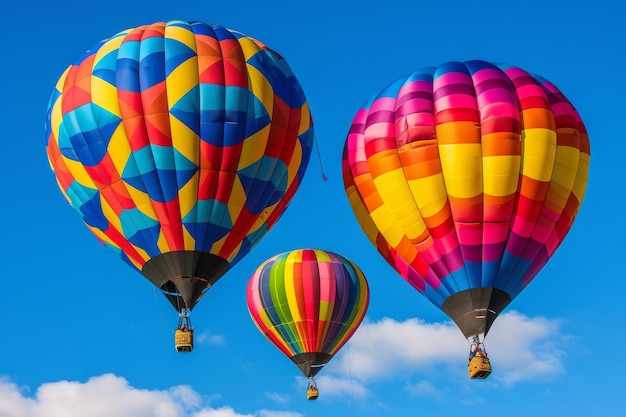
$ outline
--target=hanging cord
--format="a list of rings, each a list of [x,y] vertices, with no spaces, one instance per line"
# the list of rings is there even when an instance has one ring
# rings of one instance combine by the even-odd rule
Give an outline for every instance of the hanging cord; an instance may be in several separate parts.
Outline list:
[[[156,294],[156,288],[157,287],[153,286],[153,293],[155,301],[155,307],[158,311],[165,325],[170,331],[174,331],[168,323],[163,313],[162,309],[159,308],[158,301]]]
[[[350,351],[350,346],[346,346],[347,349],[346,354],[347,352],[350,383],[351,389],[352,401],[353,415],[356,416],[356,411],[355,400],[353,382],[352,374],[351,370]]]
[[[325,175],[322,163],[321,153],[319,148],[319,144],[318,143],[315,134],[314,137],[314,141],[317,151],[320,168],[322,175],[323,181],[327,181],[328,177]]]

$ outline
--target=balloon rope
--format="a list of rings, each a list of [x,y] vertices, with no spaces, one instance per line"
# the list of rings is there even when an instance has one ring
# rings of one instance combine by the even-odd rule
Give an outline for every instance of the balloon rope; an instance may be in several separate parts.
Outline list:
[[[318,158],[322,175],[323,181],[325,181],[328,179],[324,172],[323,166],[322,165],[322,161],[321,154],[317,140],[315,134],[314,137],[314,142],[317,150]]]
[[[352,397],[352,401],[353,415],[356,416],[356,409],[354,395],[354,391],[352,374],[351,370],[350,351],[350,346],[346,346],[347,350],[348,364],[350,380],[351,392]]]
[[[154,285],[153,287],[153,293],[155,301],[155,307],[158,311],[166,327],[171,331],[173,331],[173,330],[169,325],[165,317],[161,308],[159,308],[159,303],[157,297],[156,291],[156,287]]]

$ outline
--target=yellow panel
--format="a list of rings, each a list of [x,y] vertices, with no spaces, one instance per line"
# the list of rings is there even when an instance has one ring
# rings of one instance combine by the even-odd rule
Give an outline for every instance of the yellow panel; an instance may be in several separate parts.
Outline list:
[[[557,149],[555,157],[555,164],[552,176],[552,180],[568,190],[568,194],[572,189],[578,168],[580,157],[579,158],[580,153],[579,149],[569,146],[557,146]]]
[[[292,251],[286,257],[284,271],[284,278],[277,278],[283,280],[284,280],[285,289],[289,310],[291,313],[294,322],[299,322],[305,319],[301,314],[296,297],[296,293],[294,283],[293,268],[295,263],[300,263],[302,259],[301,255],[301,251]]]
[[[272,86],[261,72],[260,72],[254,67],[250,65],[246,65],[248,73],[249,88],[253,93],[255,97],[259,99],[264,106],[270,117],[272,117],[273,111],[274,92]]]
[[[58,143],[60,135],[59,134],[60,125],[61,125],[63,117],[62,112],[62,96],[59,96],[53,105],[51,110],[50,119],[52,133],[54,137],[55,142]],[[56,85],[56,89],[62,92],[65,81],[68,73],[71,67],[67,67],[59,79]]]
[[[248,234],[253,233],[260,229],[267,221],[267,219],[272,212],[276,205],[275,205],[268,209],[265,209],[257,218],[254,223],[250,228]]]
[[[328,321],[330,324],[330,320],[332,317],[332,308],[332,304],[327,301],[321,300],[320,299],[319,308],[319,319],[321,320]],[[323,340],[323,337],[319,339]]]
[[[126,189],[135,205],[143,214],[154,220],[158,220],[157,215],[148,194],[138,190],[129,184],[125,183]]]
[[[98,77],[91,76],[91,98],[93,103],[105,109],[116,116],[121,118],[121,110],[119,104],[118,91],[116,87]]]
[[[182,227],[183,233],[184,242],[184,246],[185,250],[194,250],[195,248],[195,240],[187,230],[185,227]]]
[[[246,60],[247,60],[255,54],[261,50],[258,44],[254,42],[251,38],[247,37],[243,37],[238,40],[244,56]]]
[[[169,108],[173,108],[178,101],[192,89],[197,86],[198,76],[198,67],[197,58],[194,57],[189,59],[177,67],[166,79],[166,84],[168,103]],[[174,116],[170,115],[170,123],[172,142],[173,147],[184,156],[194,163],[199,164],[199,138],[196,133]]]
[[[107,152],[110,157],[117,172],[121,175],[127,163],[131,153],[130,145],[123,125],[121,122],[115,130],[112,135],[107,148]]]
[[[133,247],[145,262],[146,262],[151,258],[146,251],[139,247],[134,245],[132,245]],[[131,259],[131,261],[137,268],[141,270],[142,269],[142,265],[140,265],[135,262]]]
[[[227,205],[231,221],[234,224],[237,219],[240,215],[242,210],[245,205],[246,199],[246,195],[243,186],[240,181],[238,177],[236,176],[231,188],[231,193]]]
[[[413,180],[409,180],[408,182],[411,192],[414,197],[420,211],[423,217],[429,217],[438,213],[445,205],[447,201],[447,193],[443,179],[443,175],[440,173],[437,174]]]
[[[449,196],[460,198],[467,198],[474,197],[482,193],[482,168],[481,143],[467,143],[465,144],[441,144],[438,146],[444,179],[446,188]]]
[[[96,53],[95,62],[99,61],[105,56],[111,52],[117,50],[121,45],[124,40],[126,35],[131,31],[127,30],[122,32],[109,39],[100,47]]]
[[[276,332],[275,327],[272,321],[269,317],[264,309],[260,309],[262,310],[258,311],[259,317],[261,321],[266,327],[269,332],[275,336],[277,340],[282,340],[282,339],[281,335]],[[265,330],[260,328],[261,332]],[[288,347],[286,343],[285,345],[287,347]]]
[[[106,200],[100,196],[100,202],[104,216],[111,224],[114,229],[121,232],[122,230],[122,225],[119,217],[114,211]]]
[[[214,243],[212,247],[210,248],[209,252],[213,254],[218,254],[221,252],[226,241],[233,232],[227,234],[221,239]],[[221,255],[229,262],[231,262],[239,252],[241,246],[240,242],[230,253],[226,253]]]
[[[199,137],[187,126],[179,120],[172,116],[170,119],[170,126],[172,141],[172,146],[185,157],[197,165],[199,165]]]
[[[326,251],[319,250],[315,249],[314,252],[317,260],[321,262],[332,262],[332,259]]]
[[[368,238],[375,243],[376,237],[378,234],[378,230],[372,220],[369,213],[363,203],[361,199],[356,191],[355,187],[351,186],[346,190],[349,202],[355,214],[355,216],[362,229]]]
[[[105,109],[109,112],[121,118],[121,113],[117,88],[113,85],[99,77],[92,76],[90,80],[91,95],[91,99],[93,103]],[[116,53],[124,39],[124,36],[117,36],[107,41],[96,53],[94,63],[94,67],[103,57],[112,52]]]
[[[190,211],[194,208],[197,202],[198,196],[198,184],[199,172],[197,171],[193,176],[178,192],[180,209],[181,211],[181,219],[188,215]]]
[[[191,49],[195,51],[196,47],[195,36],[192,30],[187,27],[183,27],[175,25],[166,25],[164,35],[166,38],[170,38],[182,43],[189,47]]]
[[[244,140],[240,157],[238,168],[241,169],[249,166],[260,159],[264,156],[270,130],[270,126],[269,125],[258,132],[250,136]]]
[[[227,261],[230,262],[238,255],[241,248],[243,242],[241,242],[233,249],[232,253],[229,254],[228,257]],[[211,253],[213,253],[212,251]]]
[[[522,174],[530,178],[543,182],[547,182],[551,179],[556,150],[557,136],[553,130],[538,128],[536,129],[526,129],[522,131],[522,140],[523,144],[522,159]]]
[[[158,240],[157,241],[157,245],[161,253],[165,253],[170,251],[170,249],[164,234],[163,229],[160,229],[159,234]]]
[[[394,247],[398,245],[405,233],[395,225],[389,211],[385,206],[382,206],[369,214],[381,233],[389,243],[390,245]]]
[[[197,56],[192,56],[185,61],[179,64],[172,72],[168,74],[166,80],[167,98],[170,108],[192,89],[198,85],[198,80],[199,76],[198,71],[198,61]]]
[[[383,200],[390,213],[398,224],[398,226],[404,228],[404,233],[410,238],[416,238],[422,234],[426,228],[417,208],[403,172],[401,169],[396,169],[376,177],[373,181],[380,196]]]
[[[487,156],[482,158],[483,162],[483,181],[484,193],[493,196],[507,196],[516,193],[518,185],[520,169],[521,159],[520,155],[500,155],[498,156]]]
[[[97,189],[97,188],[93,181],[81,163],[65,157],[61,156],[67,167],[69,171],[79,184],[93,189]]]
[[[62,92],[65,82],[68,73],[72,66],[71,65],[66,68],[65,69],[62,74],[59,78],[55,86],[57,90]],[[59,102],[58,98],[57,100],[57,104]]]
[[[580,155],[579,165],[577,171],[576,178],[572,190],[579,202],[582,202],[586,190],[588,179],[590,159],[590,155],[581,152]]]
[[[302,107],[301,110],[300,114],[301,116],[299,128],[298,135],[301,135],[307,131],[311,126],[312,121],[311,120],[310,110],[309,107],[308,102],[305,102]]]

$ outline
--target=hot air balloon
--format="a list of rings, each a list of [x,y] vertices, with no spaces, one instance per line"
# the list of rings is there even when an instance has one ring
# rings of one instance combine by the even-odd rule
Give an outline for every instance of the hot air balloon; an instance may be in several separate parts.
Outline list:
[[[180,315],[176,344],[177,351],[190,351],[193,347],[193,336],[189,314],[208,289],[251,250],[272,227],[287,207],[303,178],[309,159],[314,138],[311,116],[303,90],[284,58],[259,41],[231,29],[197,22],[191,23],[176,20],[131,28],[100,42],[67,68],[59,79],[49,104],[46,123],[47,155],[61,191],[94,235],[160,289]]]
[[[314,249],[301,249],[276,255],[260,265],[249,280],[246,296],[248,308],[252,319],[261,333],[297,366],[308,380],[307,399],[312,400],[317,399],[319,392],[314,377],[352,336],[364,318],[369,302],[369,289],[364,274],[354,263],[342,256],[331,252]]]
[[[579,114],[556,86],[543,78],[510,65],[473,60],[465,62],[449,62],[436,67],[426,68],[392,82],[362,106],[355,116],[344,147],[343,172],[346,193],[361,227],[380,253],[400,275],[455,322],[470,343],[471,358],[468,368],[471,378],[485,378],[492,370],[482,343],[494,320],[532,280],[555,252],[572,226],[585,194],[590,160],[589,138]]]

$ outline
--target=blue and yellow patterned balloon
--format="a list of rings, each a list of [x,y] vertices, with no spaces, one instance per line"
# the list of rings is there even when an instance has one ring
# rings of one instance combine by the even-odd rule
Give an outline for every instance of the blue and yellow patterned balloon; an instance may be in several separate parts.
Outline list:
[[[310,111],[302,88],[285,60],[262,43],[239,32],[215,25],[170,20],[123,31],[99,43],[65,71],[58,82],[49,104],[46,127],[48,158],[62,192],[90,230],[104,243],[119,253],[122,259],[141,272],[165,294],[177,310],[191,309],[210,286],[253,248],[281,216],[300,184],[309,160],[314,136]]]

